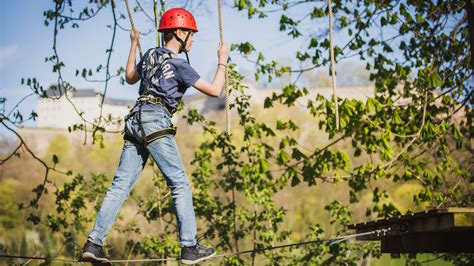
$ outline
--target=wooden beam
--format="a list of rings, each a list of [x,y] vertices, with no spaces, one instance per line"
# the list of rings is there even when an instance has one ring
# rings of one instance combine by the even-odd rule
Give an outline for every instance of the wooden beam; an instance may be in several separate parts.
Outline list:
[[[468,231],[464,232],[461,231],[457,232],[440,232],[418,233],[413,233],[395,236],[390,236],[384,237],[381,241],[381,252],[384,253],[456,253],[474,253],[474,247],[473,243],[474,235],[474,231]]]
[[[348,229],[355,229],[357,233],[369,232],[373,230],[390,229],[387,235],[372,235],[360,236],[355,239],[360,240],[380,240],[382,253],[425,253],[429,252],[462,253],[474,253],[474,208],[446,208],[444,209],[436,209],[385,219],[350,225]]]

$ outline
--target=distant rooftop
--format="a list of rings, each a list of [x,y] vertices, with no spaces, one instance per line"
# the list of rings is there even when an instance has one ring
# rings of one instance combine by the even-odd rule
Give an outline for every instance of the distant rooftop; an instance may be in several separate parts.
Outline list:
[[[45,90],[43,95],[49,98],[55,98],[63,96],[65,92],[65,90],[62,86],[58,88],[56,85],[52,85],[46,91]],[[95,97],[97,93],[96,93],[94,89],[88,88],[89,89],[71,90],[69,91],[72,93],[72,97]]]
[[[89,88],[85,89],[72,90],[68,91],[72,94],[72,98],[77,98],[96,97],[98,93],[93,89],[92,88]],[[64,95],[65,91],[64,87],[62,87],[58,88],[57,86],[53,85],[51,86],[50,86],[48,90],[44,91],[44,96],[48,97],[49,98],[56,98],[60,97]],[[125,106],[132,105],[136,102],[134,100],[120,99],[106,98],[104,101],[105,104],[114,105]]]
[[[95,97],[97,94],[94,89],[81,89],[72,92],[73,97]]]
[[[114,105],[123,106],[131,106],[135,104],[135,102],[134,100],[120,99],[107,98],[104,100],[104,104]]]

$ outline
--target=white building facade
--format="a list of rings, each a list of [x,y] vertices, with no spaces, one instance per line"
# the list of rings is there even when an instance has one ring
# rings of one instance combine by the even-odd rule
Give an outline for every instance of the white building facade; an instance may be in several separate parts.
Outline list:
[[[49,89],[46,93],[47,98],[39,98],[37,102],[37,128],[69,129],[67,128],[77,124],[85,124],[80,115],[88,122],[96,123],[100,115],[100,111],[101,96],[92,89],[79,90],[72,92],[68,92],[68,98],[62,93],[58,93],[58,90]],[[102,120],[101,125],[108,130],[116,131],[123,129],[123,124],[111,123],[104,123],[104,118],[107,122],[110,116],[114,121],[121,120],[128,114],[130,109],[133,105],[135,101],[126,100],[108,99],[106,98],[102,107]]]
[[[84,123],[78,113],[81,113],[84,119],[90,122],[95,122],[98,118],[100,114],[100,108],[101,96],[92,89],[85,89],[72,92],[68,92],[68,97],[72,103],[61,93],[56,90],[49,89],[46,93],[48,98],[39,98],[37,104],[37,114],[38,112],[37,125],[40,128],[46,128],[67,129],[71,126]],[[183,113],[187,113],[190,108],[195,108],[203,114],[209,111],[223,111],[225,99],[222,94],[219,98],[209,97],[199,92],[189,93],[183,97],[185,108]],[[116,120],[123,120],[135,102],[131,100],[121,100],[106,98],[102,108],[102,115],[107,121],[109,116]],[[361,86],[357,87],[337,87],[338,97],[343,98],[352,99],[365,100],[369,97],[373,97],[374,89],[372,86]],[[259,89],[254,87],[250,84],[246,84],[249,88],[244,92],[252,97],[250,100],[252,104],[263,105],[265,98],[270,97],[273,93],[280,94],[282,89],[271,89],[267,88]],[[328,99],[332,98],[332,88],[310,88],[307,95],[298,100],[304,103],[309,99],[315,99],[316,94],[320,94],[324,97]],[[105,126],[106,130],[118,131],[123,129],[123,123],[119,124],[105,124],[102,121],[101,126]],[[178,116],[176,114],[172,119],[172,123],[177,123]],[[234,102],[235,95],[231,97],[230,101]]]

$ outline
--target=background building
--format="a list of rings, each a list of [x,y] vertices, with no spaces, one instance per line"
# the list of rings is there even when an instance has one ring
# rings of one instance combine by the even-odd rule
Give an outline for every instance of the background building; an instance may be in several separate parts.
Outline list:
[[[101,96],[93,89],[83,89],[70,92],[69,90],[66,98],[64,94],[64,89],[59,89],[52,87],[45,91],[47,98],[39,98],[37,102],[37,128],[44,128],[67,129],[71,126],[84,123],[79,114],[87,121],[94,122],[100,115],[100,111]],[[102,114],[106,121],[122,119],[127,115],[134,102],[133,100],[125,100],[106,98],[102,107]],[[116,123],[105,123],[106,130],[121,130],[122,126]]]
[[[43,128],[66,129],[74,125],[84,123],[78,113],[82,114],[83,118],[88,121],[92,122],[96,121],[100,114],[100,108],[101,96],[93,89],[85,89],[77,90],[72,92],[68,91],[68,98],[64,94],[64,89],[59,90],[53,87],[45,91],[47,98],[39,98],[37,104],[37,128]],[[225,107],[224,93],[218,98],[210,97],[199,92],[194,93],[188,93],[182,98],[185,105],[184,114],[191,108],[197,109],[202,114],[214,111],[223,111]],[[106,121],[115,121],[122,120],[128,113],[131,108],[136,102],[133,100],[106,98],[103,105],[102,114]],[[363,100],[373,95],[373,87],[363,86],[355,86],[351,87],[338,87],[338,97],[343,98]],[[244,84],[249,87],[244,92],[250,95],[252,104],[263,105],[265,98],[270,97],[273,93],[280,94],[282,89],[256,88],[250,84]],[[309,94],[301,98],[299,102],[306,103],[308,99],[314,99],[318,93],[327,98],[331,98],[332,94],[332,88],[318,88],[316,89],[309,89]],[[102,124],[106,129],[115,131],[123,129],[123,124],[113,123]],[[180,116],[176,115],[172,118],[173,123],[177,123]],[[231,112],[235,113],[235,109]]]

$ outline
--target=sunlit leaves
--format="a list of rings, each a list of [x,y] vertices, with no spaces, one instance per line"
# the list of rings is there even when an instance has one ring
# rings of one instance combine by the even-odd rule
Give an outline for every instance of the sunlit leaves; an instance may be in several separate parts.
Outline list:
[[[230,72],[230,82],[236,95],[230,107],[237,113],[238,133],[230,137],[196,110],[191,110],[185,117],[189,124],[202,126],[204,140],[196,151],[193,163],[193,190],[197,216],[206,225],[204,234],[226,249],[243,239],[251,239],[258,247],[288,239],[289,233],[282,227],[286,211],[276,206],[273,196],[286,186],[309,186],[328,181],[347,183],[350,203],[358,202],[366,192],[371,192],[367,216],[392,217],[400,214],[396,205],[390,202],[390,192],[379,184],[397,185],[406,182],[421,184],[423,189],[412,196],[414,203],[433,206],[472,205],[472,197],[466,194],[466,186],[473,182],[470,170],[472,152],[466,148],[472,126],[472,110],[461,105],[473,101],[469,81],[470,77],[468,27],[463,18],[464,2],[458,1],[334,1],[336,35],[342,35],[334,49],[338,63],[348,57],[357,58],[365,63],[376,91],[371,95],[366,94],[364,100],[341,97],[337,100],[342,130],[337,131],[335,125],[334,100],[320,95],[309,97],[311,90],[290,82],[264,100],[264,107],[268,109],[303,107],[311,116],[310,128],[322,134],[321,143],[314,147],[303,147],[299,134],[307,128],[290,119],[278,119],[275,124],[266,124],[256,119],[247,95],[239,84],[242,78],[235,70]],[[236,0],[233,6],[247,13],[249,18],[266,16],[265,11],[277,8],[279,21],[275,27],[291,38],[302,39],[303,43],[294,55],[295,61],[312,69],[328,64],[329,41],[327,35],[327,11],[325,3],[299,1],[301,5],[307,5],[297,17],[289,11],[296,2]],[[97,180],[82,180],[78,177],[58,189],[58,215],[49,215],[47,222],[52,231],[61,231],[73,225],[71,218],[80,225],[80,215],[92,198],[105,193],[104,178],[95,175]],[[293,265],[309,264],[322,265],[348,265],[353,263],[355,254],[375,252],[375,248],[347,243],[336,245],[322,244],[303,248],[302,257],[295,256]],[[258,51],[248,39],[230,48],[256,64],[255,78],[271,81],[281,77],[298,75],[306,71],[287,66]],[[144,241],[135,243],[139,251],[147,256],[176,253],[179,248],[173,240],[156,237],[146,237]],[[172,212],[168,201],[161,201],[157,195],[141,201],[140,212],[148,221],[155,221]],[[330,212],[331,222],[336,226],[347,225],[350,221],[349,202],[333,201],[325,208]],[[59,17],[55,9],[45,12],[45,24],[59,18],[60,28],[67,24],[77,27],[73,20]],[[85,19],[93,16],[106,1],[96,2],[97,8],[81,9],[77,18]],[[76,75],[86,78],[104,69],[104,67],[77,69]],[[55,73],[64,70],[64,64],[54,55],[45,60],[52,62]],[[21,80],[40,95],[43,90],[35,79]],[[273,264],[290,264],[273,254],[262,254]],[[308,237],[319,240],[325,231],[316,225]],[[70,130],[86,130],[84,123],[71,126]],[[235,192],[245,200],[239,202],[232,199],[231,192]],[[224,263],[242,264],[243,260],[232,258]],[[14,117],[19,121],[26,120],[19,112],[13,112]],[[37,186],[33,192],[37,194],[45,190],[45,186]],[[40,223],[40,217],[30,216],[29,221]],[[306,28],[304,23],[309,21],[318,27]],[[74,217],[66,217],[65,211],[72,213]],[[54,164],[59,163],[59,158],[52,158]],[[123,73],[123,69],[117,69],[117,75]],[[217,197],[215,191],[223,192]]]
[[[294,39],[302,35],[301,34],[299,30],[297,28],[298,22],[285,15],[282,15],[280,19],[280,31],[286,31],[288,30],[290,37],[291,35]]]
[[[256,51],[255,50],[254,46],[251,43],[247,42],[243,42],[245,43],[233,44],[231,46],[231,51],[238,51],[242,54],[244,55],[248,55],[254,51]]]

